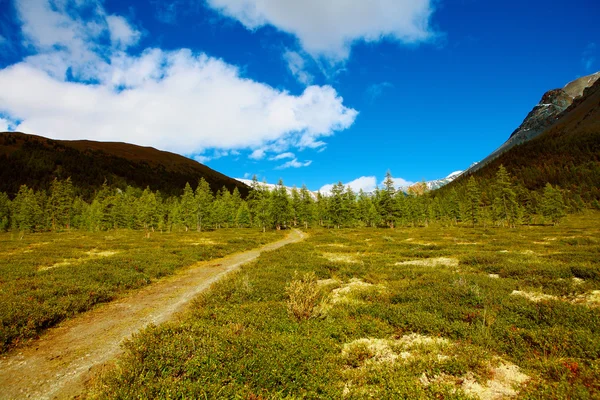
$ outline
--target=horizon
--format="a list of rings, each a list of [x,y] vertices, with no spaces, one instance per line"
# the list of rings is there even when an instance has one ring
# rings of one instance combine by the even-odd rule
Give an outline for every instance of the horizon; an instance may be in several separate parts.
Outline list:
[[[151,7],[140,1],[93,1],[53,3],[46,0],[0,0],[0,86],[7,89],[0,93],[0,130],[17,130],[54,139],[116,141],[151,147],[187,156],[231,177],[251,179],[253,175],[272,184],[282,178],[287,187],[306,185],[314,191],[339,181],[367,190],[382,182],[388,169],[400,185],[442,178],[481,160],[506,141],[545,92],[600,69],[597,40],[600,28],[594,21],[600,6],[591,1],[581,0],[550,7],[538,0],[524,5],[512,0],[496,6],[479,2],[420,1],[407,4],[379,0],[379,9],[362,8],[358,2],[344,8],[312,1],[278,7],[268,1],[256,5],[250,0],[225,0],[153,2]],[[561,21],[561,31],[548,29],[551,21]],[[342,13],[341,22],[330,23]]]

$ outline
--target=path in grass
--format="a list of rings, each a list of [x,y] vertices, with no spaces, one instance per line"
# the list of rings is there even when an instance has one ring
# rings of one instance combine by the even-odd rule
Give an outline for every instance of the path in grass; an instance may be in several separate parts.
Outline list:
[[[256,249],[228,256],[224,258],[198,263],[174,275],[149,286],[130,296],[102,306],[51,329],[38,340],[25,347],[11,351],[0,358],[0,398],[69,398],[79,394],[91,371],[112,358],[120,352],[120,344],[133,334],[151,324],[159,324],[173,318],[175,314],[183,310],[188,302],[226,274],[259,257],[262,252],[274,250],[289,244],[303,240],[307,234],[295,229],[285,238]]]

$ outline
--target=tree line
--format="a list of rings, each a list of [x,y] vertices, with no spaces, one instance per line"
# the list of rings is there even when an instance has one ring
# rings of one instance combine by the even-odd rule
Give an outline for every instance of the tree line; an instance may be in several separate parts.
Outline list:
[[[547,184],[541,192],[530,191],[515,184],[504,167],[500,166],[493,182],[478,182],[474,176],[447,191],[428,191],[425,183],[418,184],[405,191],[396,189],[391,174],[387,173],[383,186],[372,193],[356,192],[339,182],[326,194],[310,192],[305,186],[288,191],[281,180],[272,191],[254,177],[249,194],[244,200],[236,187],[232,192],[225,187],[213,194],[208,183],[202,178],[194,189],[188,182],[180,196],[165,196],[158,191],[143,190],[129,186],[124,191],[104,184],[91,201],[84,201],[76,192],[70,179],[53,181],[49,190],[35,191],[23,184],[12,201],[5,193],[0,193],[0,230],[14,230],[24,232],[77,229],[96,231],[116,229],[141,229],[148,235],[153,231],[200,231],[232,227],[268,229],[280,229],[292,226],[341,228],[346,227],[411,227],[426,226],[432,223],[514,227],[521,224],[544,223],[558,223],[567,211],[576,212],[586,206],[575,202],[565,202],[564,192],[560,188]]]

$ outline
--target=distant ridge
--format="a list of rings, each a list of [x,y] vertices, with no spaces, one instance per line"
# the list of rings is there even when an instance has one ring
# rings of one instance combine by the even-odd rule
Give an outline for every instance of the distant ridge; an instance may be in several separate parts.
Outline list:
[[[460,185],[463,180],[473,175],[485,181],[492,181],[498,168],[502,163],[511,174],[515,182],[530,190],[541,190],[546,183],[556,185],[587,202],[600,201],[600,78],[599,72],[585,79],[595,79],[593,85],[585,88],[581,96],[574,99],[568,107],[551,118],[556,121],[533,138],[514,146],[494,157],[489,157],[483,166],[477,165],[463,173],[455,182]],[[582,80],[570,83],[566,88],[571,90],[581,84]]]
[[[25,184],[37,190],[48,189],[54,178],[64,179],[71,177],[74,185],[81,195],[88,198],[106,181],[109,185],[123,189],[128,185],[139,188],[149,187],[168,195],[179,195],[188,181],[194,188],[202,177],[208,182],[212,190],[216,191],[225,186],[231,191],[237,187],[243,197],[249,193],[249,186],[195,161],[180,155],[152,148],[117,142],[98,142],[86,140],[76,141],[53,140],[39,136],[16,132],[2,132],[0,136],[0,192],[5,192],[12,196],[18,191],[20,185]]]
[[[526,142],[538,136],[543,132],[558,122],[558,121],[574,102],[583,95],[586,89],[593,86],[600,79],[600,71],[593,74],[582,77],[567,84],[561,89],[554,89],[545,93],[540,101],[527,116],[520,126],[510,135],[509,139],[493,152],[478,163],[470,167],[467,171],[470,173],[480,169],[495,159],[515,146]]]

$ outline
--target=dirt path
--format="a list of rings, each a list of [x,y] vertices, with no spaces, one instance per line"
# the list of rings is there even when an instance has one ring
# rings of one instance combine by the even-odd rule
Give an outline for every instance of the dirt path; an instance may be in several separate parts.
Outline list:
[[[303,232],[294,229],[286,238],[253,250],[228,256],[224,258],[198,263],[172,276],[159,281],[125,298],[106,304],[51,329],[39,339],[26,346],[8,353],[0,359],[0,398],[7,399],[33,398],[38,399],[71,398],[81,393],[85,382],[92,369],[113,358],[121,351],[121,343],[133,334],[150,324],[159,324],[168,320],[184,309],[188,302],[226,274],[255,259],[263,252],[277,249],[288,244],[298,242],[306,238]]]

